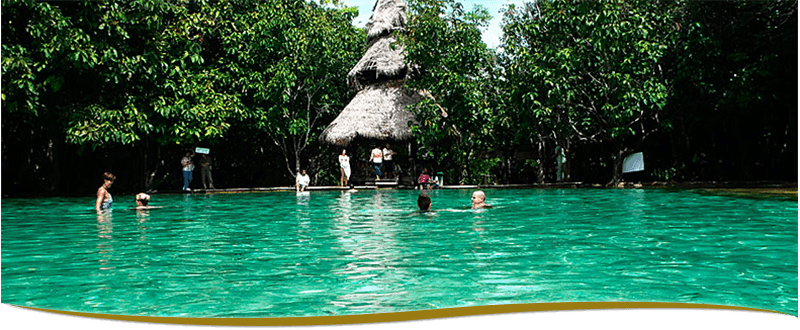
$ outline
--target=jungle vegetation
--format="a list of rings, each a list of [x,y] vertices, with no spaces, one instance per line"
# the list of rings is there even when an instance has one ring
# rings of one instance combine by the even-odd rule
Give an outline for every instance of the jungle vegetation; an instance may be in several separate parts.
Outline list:
[[[450,183],[477,184],[490,174],[501,183],[660,181],[797,181],[797,5],[795,1],[721,1],[717,2],[622,0],[598,1],[541,0],[491,13],[481,6],[466,8],[455,0],[406,0],[408,23],[398,37],[406,48],[406,61],[418,68],[405,83],[408,87],[424,90],[432,96],[409,108],[415,115],[415,163],[444,173]],[[2,194],[92,194],[106,171],[117,175],[116,191],[177,190],[181,183],[180,160],[186,150],[203,147],[212,149],[216,187],[289,186],[300,167],[311,173],[313,186],[338,184],[337,156],[342,148],[322,144],[317,137],[356,94],[346,84],[347,72],[365,52],[365,30],[351,25],[358,11],[334,0],[104,1],[56,1],[2,0]],[[486,47],[480,35],[492,15],[503,15],[503,37],[497,50]],[[633,152],[645,152],[646,171],[622,175],[621,160]],[[352,159],[368,158],[365,145],[347,148]],[[402,161],[409,161],[404,142],[392,142]],[[557,177],[557,158],[564,151],[565,177]]]

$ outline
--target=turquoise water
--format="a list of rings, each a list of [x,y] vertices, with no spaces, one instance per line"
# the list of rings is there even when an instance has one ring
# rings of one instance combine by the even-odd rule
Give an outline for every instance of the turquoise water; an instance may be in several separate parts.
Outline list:
[[[165,208],[141,212],[127,208],[134,205],[133,196],[116,196],[113,212],[97,217],[93,198],[2,199],[2,303],[57,310],[132,315],[206,317],[276,317],[360,314],[513,303],[614,301],[702,303],[749,307],[798,315],[798,200],[756,199],[653,189],[573,189],[565,190],[486,190],[492,210],[468,210],[471,191],[440,190],[432,193],[434,213],[415,213],[417,192],[392,190],[362,191],[352,194],[318,191],[302,197],[290,192],[231,194],[154,195],[151,203]]]

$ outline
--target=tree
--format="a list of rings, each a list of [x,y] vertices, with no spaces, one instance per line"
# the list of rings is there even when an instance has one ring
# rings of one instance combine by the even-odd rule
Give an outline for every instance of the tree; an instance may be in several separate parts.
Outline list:
[[[407,63],[418,71],[406,84],[411,88],[425,91],[428,97],[410,109],[414,112],[418,122],[412,129],[419,144],[427,147],[429,155],[440,162],[441,167],[450,169],[448,176],[460,178],[466,181],[476,181],[479,177],[473,171],[481,160],[476,157],[476,152],[489,151],[493,148],[494,128],[505,123],[499,109],[493,106],[499,77],[495,56],[482,41],[479,27],[486,26],[490,17],[485,8],[478,6],[471,11],[465,11],[460,3],[450,0],[415,0],[408,3],[408,22],[406,33],[397,35],[405,46]]]
[[[300,154],[313,138],[315,120],[335,109],[347,98],[343,70],[354,63],[362,31],[349,24],[356,13],[354,8],[327,8],[300,0],[187,2],[140,1],[44,2],[11,0],[2,3],[3,35],[2,81],[4,155],[13,154],[13,162],[29,159],[18,167],[20,172],[60,174],[58,166],[62,148],[110,150],[122,146],[129,146],[141,151],[144,157],[141,190],[153,183],[162,160],[161,149],[167,149],[165,154],[182,154],[181,150],[198,144],[220,142],[232,130],[266,131],[289,154],[294,151],[295,163],[299,165]],[[53,183],[48,189],[56,191],[59,180],[55,176],[44,180],[39,181]]]
[[[230,65],[235,68],[237,85],[252,105],[252,110],[244,119],[243,125],[257,132],[262,132],[281,152],[284,158],[288,176],[294,177],[300,169],[304,151],[315,142],[322,128],[320,124],[328,122],[343,108],[349,96],[346,81],[347,68],[351,67],[357,62],[364,32],[352,26],[351,22],[357,13],[354,8],[336,9],[326,9],[312,2],[297,1],[274,1],[270,3],[258,3],[247,18],[235,20],[235,31],[223,37],[223,48],[232,50],[234,54]]]
[[[677,44],[668,51],[665,70],[675,85],[665,115],[671,128],[662,138],[672,145],[660,163],[664,165],[657,169],[660,177],[683,180],[713,180],[796,179],[797,103],[797,3],[792,1],[737,2],[686,2],[679,13],[675,25],[680,37]]]
[[[660,128],[660,113],[666,104],[670,86],[661,66],[663,56],[675,38],[674,16],[677,6],[673,3],[638,1],[577,2],[553,0],[539,2],[519,8],[511,6],[506,13],[504,46],[509,52],[507,65],[509,81],[522,101],[521,111],[530,119],[518,122],[535,122],[535,127],[547,129],[548,135],[539,132],[535,134],[540,149],[547,135],[563,148],[572,140],[610,143],[614,147],[612,183],[621,181],[621,162],[630,150],[641,145],[643,140]],[[531,82],[530,86],[524,86],[523,81]]]

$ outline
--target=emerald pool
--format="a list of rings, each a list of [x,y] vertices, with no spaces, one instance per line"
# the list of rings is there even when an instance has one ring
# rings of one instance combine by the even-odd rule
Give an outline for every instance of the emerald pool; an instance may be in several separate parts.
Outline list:
[[[313,191],[303,197],[291,192],[220,194],[152,195],[151,205],[165,207],[147,211],[133,211],[133,196],[115,195],[113,211],[99,215],[93,210],[94,198],[2,198],[2,303],[57,310],[129,315],[203,317],[278,317],[346,315],[518,303],[619,301],[703,303],[756,308],[798,315],[798,203],[796,198],[757,198],[704,194],[689,190],[643,189],[489,189],[487,201],[493,209],[469,210],[471,190],[436,190],[431,193],[434,212],[416,213],[416,190],[363,190],[352,194],[335,191]]]

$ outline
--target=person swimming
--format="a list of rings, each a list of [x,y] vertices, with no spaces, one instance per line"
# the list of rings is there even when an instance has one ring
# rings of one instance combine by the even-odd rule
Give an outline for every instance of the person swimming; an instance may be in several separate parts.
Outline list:
[[[150,196],[148,194],[144,193],[140,193],[136,195],[135,200],[138,209],[139,208],[148,208],[148,205],[150,200]]]
[[[420,211],[426,212],[431,210],[432,202],[431,198],[430,197],[427,193],[423,192],[419,195],[417,202],[418,207]]]
[[[478,191],[473,192],[471,199],[472,205],[472,209],[490,208],[493,206],[485,204],[486,194],[482,191],[478,190]]]
[[[108,191],[113,184],[116,178],[112,173],[106,172],[102,175],[104,182],[102,186],[98,188],[97,193],[96,205],[95,209],[98,211],[110,209],[113,202],[113,199],[111,195]]]
[[[141,210],[146,210],[150,209],[161,208],[160,206],[150,206],[149,203],[150,199],[150,195],[147,194],[142,192],[136,195],[135,200],[137,207],[134,209]]]

